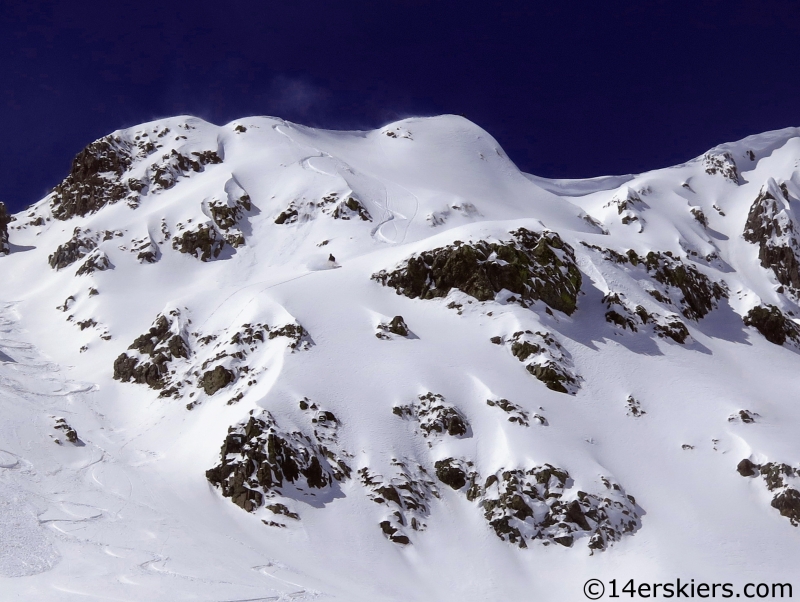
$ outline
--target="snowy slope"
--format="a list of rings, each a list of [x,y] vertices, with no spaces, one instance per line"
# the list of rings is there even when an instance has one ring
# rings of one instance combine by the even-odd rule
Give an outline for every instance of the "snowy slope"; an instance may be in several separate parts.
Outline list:
[[[800,546],[793,484],[800,461],[795,395],[800,347],[797,215],[800,192],[800,128],[770,132],[718,147],[682,165],[636,175],[556,182],[521,173],[489,134],[461,117],[404,120],[371,132],[320,131],[267,117],[246,118],[220,127],[182,116],[118,131],[88,147],[55,191],[8,223],[8,255],[0,248],[0,506],[0,587],[7,599],[68,600],[476,600],[581,599],[585,580],[766,582],[790,580]]]

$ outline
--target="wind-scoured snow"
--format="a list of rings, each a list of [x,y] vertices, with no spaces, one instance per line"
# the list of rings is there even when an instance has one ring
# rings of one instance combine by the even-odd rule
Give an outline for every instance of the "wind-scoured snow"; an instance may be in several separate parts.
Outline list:
[[[682,165],[635,175],[555,181],[522,174],[489,134],[460,116],[399,121],[371,132],[322,131],[267,117],[250,117],[219,127],[189,116],[166,119],[115,132],[85,149],[52,193],[11,220],[0,259],[0,591],[11,600],[480,600],[581,599],[585,580],[784,582],[791,580],[800,548],[800,503],[795,503],[800,407],[796,402],[800,292],[795,286],[800,170],[800,129],[789,128],[723,144]]]

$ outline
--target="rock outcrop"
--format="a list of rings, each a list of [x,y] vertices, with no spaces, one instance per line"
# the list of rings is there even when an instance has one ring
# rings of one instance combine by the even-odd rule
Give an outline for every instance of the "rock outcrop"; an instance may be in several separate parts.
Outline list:
[[[147,171],[147,177],[152,186],[152,191],[167,190],[175,186],[179,179],[186,177],[192,172],[201,172],[206,165],[223,163],[216,151],[193,151],[187,156],[174,149],[163,155],[160,161],[151,165]]]
[[[742,477],[756,477],[761,476],[768,490],[774,493],[771,506],[780,512],[781,516],[788,518],[791,524],[796,527],[800,525],[800,470],[784,463],[769,462],[761,465],[754,464],[750,459],[743,459],[737,466],[737,470]]]
[[[131,188],[121,182],[121,176],[131,167],[135,154],[135,148],[133,144],[120,138],[109,135],[90,144],[79,153],[73,160],[70,172],[64,180],[54,188],[51,206],[53,217],[60,220],[66,220],[76,216],[84,216],[97,211],[108,204],[115,203],[124,198],[131,192]]]
[[[418,401],[409,405],[396,406],[392,409],[394,414],[402,418],[417,421],[424,437],[447,435],[459,438],[469,436],[471,432],[468,420],[457,408],[445,401],[442,395],[429,392],[418,397]]]
[[[50,265],[53,269],[59,270],[71,265],[80,259],[84,257],[91,251],[96,248],[97,244],[93,236],[90,235],[90,231],[84,231],[78,226],[74,231],[71,239],[65,243],[57,247],[54,253],[50,255],[48,260]]]
[[[211,223],[204,223],[192,228],[183,229],[176,233],[172,240],[173,249],[185,254],[188,254],[204,262],[218,258],[226,244],[226,240]]]
[[[426,470],[418,464],[409,460],[401,460],[394,458],[391,463],[392,475],[388,478],[376,473],[365,467],[358,471],[361,483],[366,490],[367,496],[372,501],[385,507],[388,515],[379,524],[385,537],[394,543],[404,545],[411,543],[407,528],[416,531],[424,531],[427,526],[426,521],[431,509],[430,505],[433,499],[440,496],[437,486]]]
[[[132,382],[144,384],[154,389],[163,389],[170,381],[170,363],[179,358],[188,358],[190,350],[178,319],[180,313],[175,310],[167,315],[159,315],[148,332],[138,337],[128,348],[133,354],[123,353],[114,361],[114,379],[124,382]]]
[[[584,243],[586,247],[600,252],[606,260],[622,266],[635,276],[643,271],[647,274],[647,279],[639,277],[642,288],[656,300],[665,305],[678,307],[685,317],[692,320],[698,320],[704,317],[715,308],[720,300],[729,296],[726,284],[711,280],[693,264],[676,257],[670,251],[660,252],[650,251],[644,256],[640,256],[632,249],[623,254],[616,251]],[[642,316],[641,322],[646,324],[649,320]]]
[[[67,441],[74,444],[79,444],[79,438],[76,430],[67,422],[65,418],[61,417],[52,416],[55,422],[53,428],[62,431]],[[61,444],[60,439],[55,439],[55,443]]]
[[[581,284],[581,274],[578,269],[572,247],[563,241],[557,233],[546,231],[539,233],[521,228],[512,232],[512,240],[508,242],[477,241],[469,244],[458,241],[451,245],[426,251],[410,258],[390,272],[382,271],[372,275],[372,279],[410,298],[433,299],[447,296],[451,289],[457,289],[480,301],[516,302],[526,307],[539,299],[553,309],[572,315],[577,306],[577,297]]]
[[[296,498],[303,492],[315,496],[315,491],[322,491],[332,488],[334,484],[349,478],[351,469],[330,450],[310,437],[298,431],[290,432],[281,430],[269,412],[262,411],[258,416],[251,415],[246,422],[230,427],[220,452],[220,463],[207,471],[206,476],[209,482],[220,488],[222,494],[247,511],[252,512],[261,507],[265,499],[277,496]]]
[[[265,367],[253,363],[251,355],[269,341],[282,341],[292,352],[306,350],[313,345],[310,336],[303,326],[292,322],[274,327],[261,323],[249,323],[218,333],[204,335],[200,332],[188,332],[190,321],[178,309],[159,314],[148,332],[138,337],[125,353],[121,354],[114,363],[114,378],[123,382],[136,382],[160,390],[160,397],[182,397],[187,386],[200,389],[210,398],[222,390],[230,394],[229,404],[240,401],[249,387],[254,386]],[[188,410],[194,408],[200,401],[196,399],[187,405]],[[193,397],[196,392],[190,392],[188,397]]]
[[[492,343],[506,346],[512,355],[524,364],[526,370],[550,389],[562,393],[575,394],[580,387],[580,377],[576,374],[571,357],[566,349],[548,332],[516,331],[508,338],[498,336],[491,339]]]
[[[607,309],[605,316],[606,321],[624,330],[630,330],[635,333],[644,328],[651,327],[653,332],[658,336],[664,338],[669,338],[678,343],[684,344],[690,335],[686,326],[676,314],[670,314],[663,316],[657,313],[650,313],[641,305],[634,305],[616,293],[607,293],[602,300]]]
[[[506,399],[489,399],[485,402],[491,407],[495,407],[501,410],[507,414],[509,422],[516,423],[522,426],[529,426],[529,415],[522,407]],[[541,425],[547,423],[542,416],[535,414],[533,419],[540,422]]]
[[[477,502],[489,524],[499,538],[525,549],[531,541],[539,541],[546,545],[554,543],[569,547],[580,538],[586,539],[590,549],[602,550],[626,534],[631,534],[641,527],[641,511],[632,496],[627,495],[619,485],[606,478],[601,479],[607,490],[604,496],[578,491],[573,500],[567,499],[573,481],[567,471],[547,464],[526,469],[502,469],[488,476],[482,484],[473,463],[462,459],[446,458],[435,463],[436,475],[441,482],[462,493],[471,501]]]
[[[797,258],[800,251],[800,242],[797,231],[797,219],[792,208],[787,187],[778,185],[771,177],[760,191],[749,211],[743,234],[745,240],[759,246],[758,258],[762,267],[771,270],[780,284],[800,292],[800,263]]]
[[[382,323],[377,326],[376,338],[388,340],[397,337],[407,338],[410,334],[410,331],[402,316],[397,315],[393,319],[387,323]]]
[[[0,202],[0,255],[5,255],[9,253],[10,249],[8,233],[8,225],[11,221],[11,217],[8,213],[4,203]]]
[[[721,175],[726,181],[739,185],[739,175],[736,163],[731,153],[727,151],[712,150],[705,153],[702,157],[702,162],[706,173],[710,175]]]
[[[792,320],[784,315],[780,309],[772,305],[760,305],[753,308],[742,318],[745,325],[754,327],[770,342],[777,345],[783,345],[788,341],[800,344],[800,327]]]

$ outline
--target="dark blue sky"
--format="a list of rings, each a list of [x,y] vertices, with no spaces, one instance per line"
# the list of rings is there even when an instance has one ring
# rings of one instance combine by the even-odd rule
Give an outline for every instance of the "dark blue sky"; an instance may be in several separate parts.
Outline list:
[[[22,2],[6,0],[0,6],[0,121],[4,140],[0,176],[0,200],[18,210],[40,198],[67,174],[72,157],[87,143],[115,129],[174,114],[191,113],[218,124],[251,114],[274,115],[309,125],[332,128],[373,128],[405,116],[460,112],[492,133],[522,170],[550,177],[581,177],[641,171],[682,162],[719,143],[762,131],[800,124],[800,11],[792,1],[594,2],[372,0],[363,2],[195,0],[173,3],[140,1]]]

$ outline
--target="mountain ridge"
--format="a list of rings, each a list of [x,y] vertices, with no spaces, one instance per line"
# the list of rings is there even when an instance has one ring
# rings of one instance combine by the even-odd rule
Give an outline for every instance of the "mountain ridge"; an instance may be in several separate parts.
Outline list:
[[[171,581],[187,599],[210,586],[217,598],[267,596],[440,599],[523,598],[533,591],[570,598],[588,577],[622,578],[623,570],[657,578],[677,577],[704,565],[729,577],[786,578],[799,520],[791,383],[800,342],[795,208],[800,198],[800,128],[787,128],[720,145],[684,164],[635,175],[565,181],[546,180],[520,172],[488,133],[459,116],[398,121],[371,132],[325,132],[266,117],[243,118],[219,127],[191,117],[174,117],[115,132],[82,150],[64,181],[32,208],[10,217],[4,273],[3,403],[15,420],[30,423],[22,439],[12,427],[3,428],[4,452],[33,468],[5,470],[4,481],[27,493],[21,506],[39,517],[37,572],[11,584],[51,599],[89,579],[110,596],[156,599]],[[742,550],[733,570],[714,555],[735,539],[761,550],[754,560]],[[105,504],[91,513],[92,536],[77,538],[76,504],[91,504],[92,495]],[[67,573],[52,550],[69,559],[86,554],[80,570]],[[130,550],[119,557],[150,559],[104,561],[102,548]],[[22,341],[32,350],[51,359],[16,359]],[[57,390],[36,394],[36,370]],[[58,466],[58,484],[48,485],[45,466]],[[24,441],[40,441],[33,454]]]

